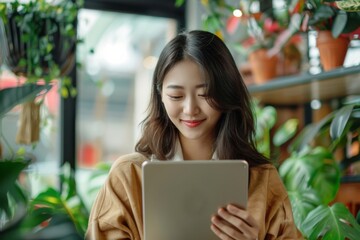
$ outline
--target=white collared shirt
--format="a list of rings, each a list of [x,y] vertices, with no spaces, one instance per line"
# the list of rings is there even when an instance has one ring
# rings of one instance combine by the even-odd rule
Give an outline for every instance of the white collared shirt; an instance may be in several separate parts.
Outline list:
[[[173,158],[167,160],[170,161],[184,161],[183,152],[182,154],[182,149],[179,139],[176,143],[175,148],[175,153],[173,157]],[[212,156],[211,160],[218,160],[218,157],[216,152],[215,150]],[[154,155],[150,158],[150,161],[158,161],[160,160],[156,159]],[[202,160],[204,159],[200,159],[198,160]]]

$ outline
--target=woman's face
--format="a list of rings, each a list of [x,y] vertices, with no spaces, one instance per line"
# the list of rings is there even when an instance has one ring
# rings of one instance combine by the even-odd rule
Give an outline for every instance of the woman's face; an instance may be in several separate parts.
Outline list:
[[[208,103],[205,96],[206,86],[205,75],[199,66],[194,62],[190,60],[183,60],[175,65],[165,76],[162,88],[162,100],[169,118],[179,131],[180,133],[180,138],[192,140],[208,140],[214,137],[215,129],[216,125],[220,118],[221,112],[211,107]]]

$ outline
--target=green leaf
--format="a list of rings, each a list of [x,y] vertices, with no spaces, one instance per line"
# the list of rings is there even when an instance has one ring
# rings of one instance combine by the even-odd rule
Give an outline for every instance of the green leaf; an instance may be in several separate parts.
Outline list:
[[[32,204],[32,205],[37,206],[35,205],[40,205],[53,208],[59,210],[63,203],[63,200],[62,200],[59,192],[52,188],[48,188],[48,189],[42,192],[36,196],[37,197],[33,199]]]
[[[21,172],[28,166],[29,162],[20,158],[13,160],[4,160],[0,161],[0,210],[4,211],[7,217],[12,218],[13,206],[9,205],[10,201],[14,201],[19,204],[27,204],[27,197],[22,188],[18,185],[17,180]]]
[[[49,219],[54,215],[54,211],[52,208],[46,207],[38,207],[40,208],[33,209],[24,220],[24,221],[22,225],[25,228],[32,229],[36,227],[45,221]]]
[[[18,159],[14,160],[4,160],[0,161],[0,192],[8,192],[10,187],[12,187],[15,183],[21,171],[28,166],[29,162],[21,159]]]
[[[341,203],[335,203],[332,207],[321,205],[309,213],[302,225],[303,234],[310,239],[321,239],[325,240],[342,239],[348,239],[355,240],[359,238],[360,234],[360,225],[356,221],[354,217],[345,206]]]
[[[9,111],[14,107],[17,105],[30,100],[34,99],[37,95],[39,93],[44,90],[48,90],[52,87],[49,85],[41,85],[31,84],[27,84],[21,86],[2,89],[0,91],[0,118],[1,118]]]
[[[340,170],[338,165],[334,159],[332,153],[325,148],[321,147],[316,148],[299,154],[294,153],[291,157],[285,160],[279,168],[279,173],[283,181],[286,188],[290,191],[296,191],[299,189],[304,189],[311,188],[315,190],[321,199],[322,203],[327,204],[334,199],[340,184]]]
[[[308,213],[317,207],[321,202],[320,198],[316,192],[312,189],[308,188],[309,189],[297,189],[293,191],[288,191],[288,194],[292,208],[294,220],[296,225],[299,229],[301,229],[301,225],[306,217],[307,217]]]
[[[336,16],[331,31],[332,29],[332,35],[334,38],[338,38],[339,36],[343,31],[346,25],[347,21],[347,13],[345,11],[341,10],[340,10]]]
[[[259,119],[260,119],[260,123],[262,126],[266,126],[270,129],[275,125],[277,117],[276,109],[274,107],[270,106],[265,106],[261,112]]]
[[[360,1],[358,0],[346,0],[341,1],[336,1],[336,5],[341,9],[345,11],[360,11]]]
[[[175,6],[178,7],[182,6],[184,4],[185,0],[176,0],[175,2]]]
[[[348,105],[343,107],[335,114],[334,118],[331,123],[330,128],[330,135],[333,140],[338,138],[342,136],[343,132],[348,121],[349,120],[354,107],[353,105]]]
[[[322,4],[314,13],[314,14],[311,19],[310,17],[309,24],[310,25],[315,25],[329,19],[335,15],[335,13],[333,9],[329,6],[328,5],[324,5]]]
[[[298,124],[299,123],[298,119],[289,119],[282,125],[280,127],[275,133],[273,139],[273,144],[276,146],[280,146],[286,142],[294,136],[297,130]]]
[[[323,204],[327,204],[334,200],[340,186],[341,175],[339,166],[335,160],[331,158],[333,156],[328,156],[321,159],[321,163],[314,173],[311,176],[309,181],[312,188],[316,189],[322,199]]]
[[[320,122],[307,125],[300,133],[296,139],[295,139],[290,147],[291,150],[300,152],[301,151],[307,147],[323,129],[328,127],[328,125],[330,125],[333,118],[336,112],[332,112],[322,119]]]

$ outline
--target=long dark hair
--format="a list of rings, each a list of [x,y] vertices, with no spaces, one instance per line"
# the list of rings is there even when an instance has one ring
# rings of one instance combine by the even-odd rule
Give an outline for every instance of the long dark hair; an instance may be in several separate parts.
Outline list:
[[[168,43],[161,53],[153,75],[152,92],[147,116],[142,123],[142,136],[136,145],[136,151],[148,157],[153,155],[158,159],[165,160],[173,157],[175,146],[178,136],[178,131],[168,117],[161,99],[161,91],[164,78],[171,68],[177,63],[185,59],[189,59],[197,63],[204,71],[207,75],[207,87],[206,91],[207,99],[210,105],[223,113],[218,123],[216,140],[214,144],[219,159],[245,159],[251,166],[268,163],[268,160],[256,150],[254,141],[255,131],[255,123],[249,94],[233,58],[230,52],[222,40],[215,35],[209,32],[198,30],[193,31],[181,33]]]

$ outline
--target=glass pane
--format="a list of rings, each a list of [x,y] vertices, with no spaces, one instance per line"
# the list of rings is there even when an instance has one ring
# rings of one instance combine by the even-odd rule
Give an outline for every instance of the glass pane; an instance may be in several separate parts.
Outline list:
[[[25,174],[26,190],[33,196],[50,186],[54,187],[58,187],[59,157],[59,138],[60,134],[59,123],[59,114],[60,98],[57,85],[55,81],[50,91],[45,94],[40,94],[35,100],[36,104],[40,104],[39,113],[40,117],[39,132],[39,140],[29,144],[24,144],[25,139],[36,134],[33,130],[38,128],[34,125],[22,128],[24,131],[20,135],[20,122],[22,105],[18,105],[8,112],[1,120],[1,137],[0,142],[1,154],[0,159],[13,159],[20,155],[27,159],[31,160],[31,163]],[[4,67],[0,75],[0,89],[18,86],[23,84],[26,79],[16,76]],[[22,142],[18,141],[22,138]],[[29,110],[33,112],[35,110]]]
[[[78,69],[78,86],[77,127],[77,172],[78,186],[88,186],[80,189],[88,198],[92,199],[89,195],[88,189],[92,187],[90,174],[97,164],[106,162],[110,164],[121,155],[133,152],[140,130],[139,123],[143,120],[149,99],[152,76],[156,62],[161,50],[168,41],[175,36],[177,30],[176,21],[172,19],[139,15],[83,9],[79,12],[78,33],[83,40],[83,44],[78,45],[77,54],[78,62],[82,65]]]
[[[143,113],[146,109],[149,96],[152,73],[161,49],[170,38],[176,34],[176,25],[174,20],[164,18],[84,9],[79,14],[78,34],[84,43],[79,45],[77,55],[81,66],[78,70],[77,142],[77,153],[78,167],[92,167],[101,161],[111,162],[121,155],[133,152],[139,129],[139,123],[143,117]]]

